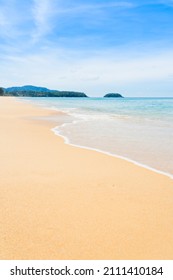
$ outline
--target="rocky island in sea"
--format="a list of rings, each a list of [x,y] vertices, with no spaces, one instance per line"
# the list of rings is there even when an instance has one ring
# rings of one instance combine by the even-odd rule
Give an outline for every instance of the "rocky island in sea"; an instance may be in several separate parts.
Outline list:
[[[121,94],[117,93],[109,93],[105,95],[104,98],[124,98]]]
[[[26,86],[16,87],[4,88],[2,89],[1,87],[0,95],[3,96],[10,96],[27,97],[88,97],[85,93],[81,92],[71,91],[67,91],[51,90],[44,87],[40,87],[28,85]]]

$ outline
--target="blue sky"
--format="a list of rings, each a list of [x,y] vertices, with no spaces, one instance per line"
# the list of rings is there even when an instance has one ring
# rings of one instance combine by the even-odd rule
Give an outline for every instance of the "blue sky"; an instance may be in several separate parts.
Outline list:
[[[123,1],[107,0],[24,0],[0,0],[0,69],[1,77],[0,86],[7,87],[15,85],[31,84],[55,89],[68,90],[74,90],[86,92],[90,96],[101,96],[108,92],[119,92],[127,96],[173,96],[173,0],[129,0]]]

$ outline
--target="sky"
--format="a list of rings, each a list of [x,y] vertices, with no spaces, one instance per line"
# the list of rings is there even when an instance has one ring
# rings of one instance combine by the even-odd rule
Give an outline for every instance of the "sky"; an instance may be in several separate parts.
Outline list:
[[[173,97],[173,0],[127,0],[123,1],[115,0],[12,0],[0,0],[0,86],[5,87],[28,85],[41,86],[59,90],[71,90],[83,92],[90,96],[101,96],[110,92],[118,92],[128,97],[146,97],[153,96]]]

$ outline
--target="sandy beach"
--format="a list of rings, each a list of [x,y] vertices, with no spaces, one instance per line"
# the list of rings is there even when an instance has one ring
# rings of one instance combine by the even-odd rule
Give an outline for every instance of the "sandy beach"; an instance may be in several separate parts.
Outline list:
[[[124,259],[173,259],[173,181],[169,178],[123,160],[92,151],[66,145],[61,137],[56,136],[51,130],[57,124],[36,118],[55,114],[54,112],[35,107],[25,103],[17,102],[15,98],[0,97],[0,213],[0,259],[22,259]]]

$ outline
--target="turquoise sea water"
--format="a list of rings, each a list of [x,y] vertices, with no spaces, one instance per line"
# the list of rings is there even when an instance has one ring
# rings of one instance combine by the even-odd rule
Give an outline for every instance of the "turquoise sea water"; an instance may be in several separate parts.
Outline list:
[[[164,173],[173,175],[173,98],[123,98],[125,99],[85,98],[23,98],[28,102],[53,110],[62,111],[66,114],[60,117],[53,117],[53,121],[57,121],[57,127],[53,129],[55,133],[64,137],[66,143],[98,150],[104,152],[131,160],[137,163]]]

